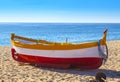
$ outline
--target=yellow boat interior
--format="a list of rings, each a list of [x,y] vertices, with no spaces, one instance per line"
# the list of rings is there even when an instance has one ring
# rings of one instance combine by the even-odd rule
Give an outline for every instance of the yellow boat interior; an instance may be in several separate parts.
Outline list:
[[[51,42],[44,40],[38,40],[30,38],[22,37],[23,36],[18,36],[13,33],[11,35],[11,41],[12,45],[19,47],[25,48],[38,49],[53,50],[64,50],[79,49],[88,48],[98,46],[98,41],[92,42],[77,43],[77,44],[67,42],[67,41],[63,43],[64,42],[60,43],[56,42]],[[106,45],[106,41],[107,29],[104,33],[103,37],[100,39],[100,45]]]

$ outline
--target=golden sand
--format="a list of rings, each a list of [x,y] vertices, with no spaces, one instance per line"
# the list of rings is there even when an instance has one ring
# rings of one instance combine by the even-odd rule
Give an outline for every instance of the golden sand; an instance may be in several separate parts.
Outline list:
[[[4,46],[0,47],[0,82],[4,81],[5,82],[89,82],[87,81],[91,78],[94,78],[96,73],[100,71],[106,74],[107,78],[107,82],[120,82],[120,41],[111,41],[107,42],[107,43],[109,51],[109,57],[105,65],[103,65],[98,69],[93,70],[89,70],[71,69],[59,69],[44,67],[38,67],[27,64],[21,65],[18,64],[18,62],[14,61],[11,56],[10,47],[6,46]]]

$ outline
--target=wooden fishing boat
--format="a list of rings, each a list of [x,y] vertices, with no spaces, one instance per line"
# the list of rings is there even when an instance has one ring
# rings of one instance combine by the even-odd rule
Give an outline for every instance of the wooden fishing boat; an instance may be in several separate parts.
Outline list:
[[[39,40],[28,38],[23,37],[15,35],[16,34],[11,34],[11,42],[12,46],[11,51],[13,59],[20,62],[35,64],[43,66],[53,67],[60,68],[71,68],[88,69],[95,69],[100,67],[104,61],[106,61],[108,57],[108,51],[106,43],[106,40],[107,30],[104,31],[104,36],[99,40],[95,42],[79,43],[75,44],[66,42],[64,43],[50,42],[43,40]],[[104,50],[106,50],[106,54],[104,54]]]

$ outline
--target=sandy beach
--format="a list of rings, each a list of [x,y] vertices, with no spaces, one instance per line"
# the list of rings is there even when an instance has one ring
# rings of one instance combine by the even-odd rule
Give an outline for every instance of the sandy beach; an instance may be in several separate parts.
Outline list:
[[[100,71],[106,74],[107,78],[107,82],[120,82],[120,41],[110,41],[108,42],[107,43],[109,52],[109,56],[107,62],[98,69],[93,70],[89,70],[71,69],[60,69],[45,67],[40,67],[34,66],[27,64],[22,65],[18,64],[18,62],[13,60],[11,56],[10,47],[8,46],[1,46],[0,49],[0,82],[89,82],[87,81],[91,78],[94,78],[96,73]]]

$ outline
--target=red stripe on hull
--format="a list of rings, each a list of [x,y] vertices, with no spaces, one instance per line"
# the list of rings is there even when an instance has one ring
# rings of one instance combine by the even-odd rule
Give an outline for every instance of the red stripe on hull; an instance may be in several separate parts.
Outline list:
[[[46,66],[60,68],[73,68],[88,69],[94,69],[99,68],[102,64],[102,60],[104,59],[91,57],[87,58],[51,58],[47,57],[35,56],[31,56],[27,54],[28,55],[22,54],[17,54],[18,57],[16,59],[14,55],[15,51],[16,50],[12,49],[12,56],[14,60],[21,62],[30,63],[34,64],[38,64],[42,66]]]

